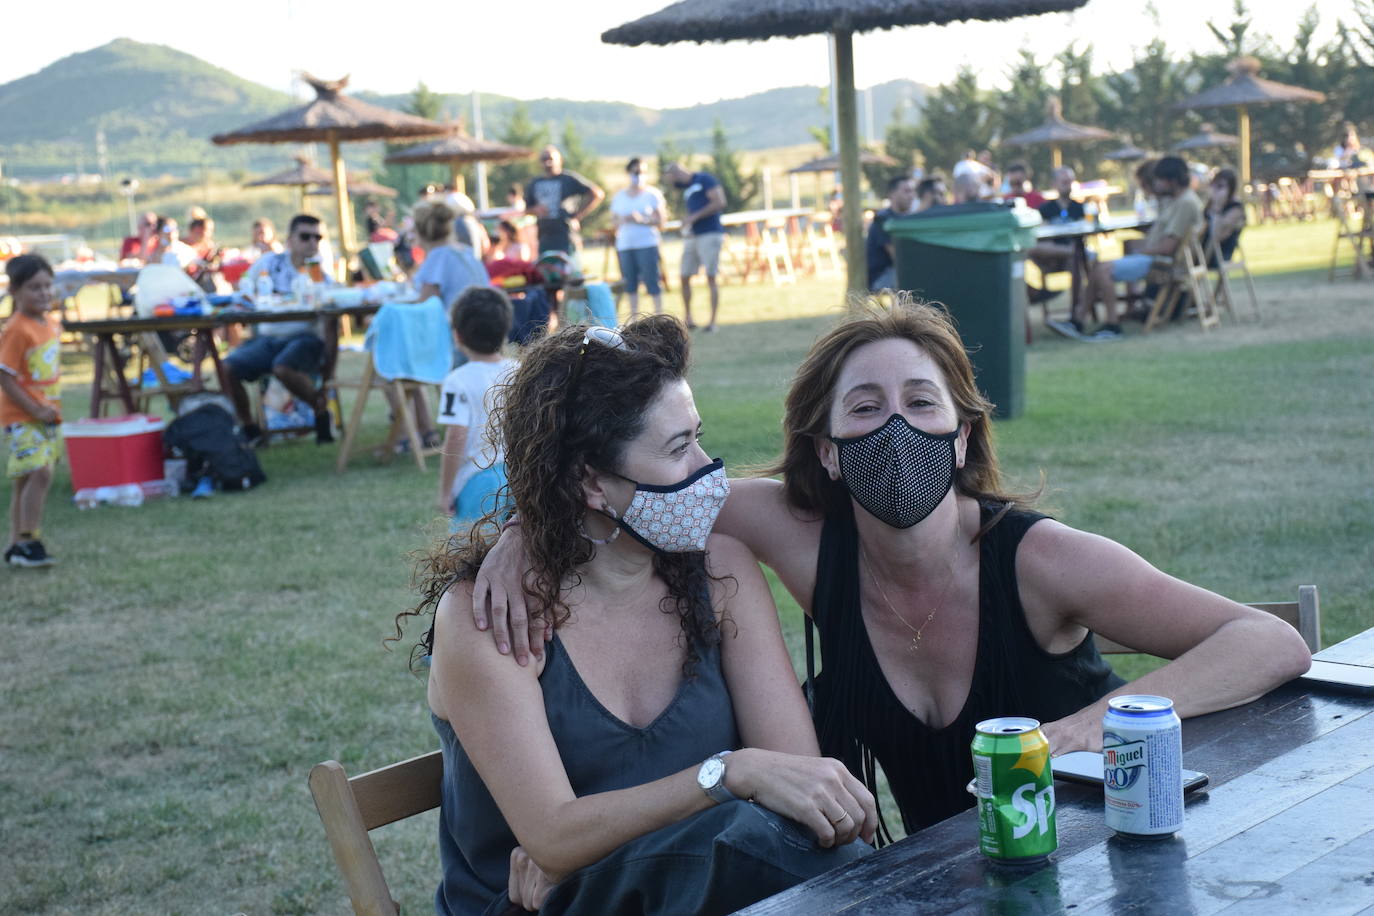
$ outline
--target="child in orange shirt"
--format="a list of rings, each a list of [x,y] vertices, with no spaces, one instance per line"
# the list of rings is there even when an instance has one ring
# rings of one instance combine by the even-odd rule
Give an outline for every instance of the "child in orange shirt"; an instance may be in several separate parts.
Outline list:
[[[39,539],[43,509],[54,467],[62,452],[60,433],[59,334],[48,314],[53,302],[53,268],[42,256],[29,254],[15,257],[5,265],[14,309],[0,333],[0,425],[4,428],[9,445],[8,476],[12,480],[10,544],[4,555],[10,566],[45,567],[55,562]]]

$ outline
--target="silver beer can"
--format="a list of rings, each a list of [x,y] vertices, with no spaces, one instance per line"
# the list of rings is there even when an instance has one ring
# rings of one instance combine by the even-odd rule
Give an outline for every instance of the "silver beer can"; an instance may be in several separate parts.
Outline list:
[[[1128,695],[1111,698],[1103,723],[1103,751],[1106,824],[1120,835],[1162,839],[1175,833],[1183,827],[1183,793],[1181,723],[1169,698],[1146,695]]]

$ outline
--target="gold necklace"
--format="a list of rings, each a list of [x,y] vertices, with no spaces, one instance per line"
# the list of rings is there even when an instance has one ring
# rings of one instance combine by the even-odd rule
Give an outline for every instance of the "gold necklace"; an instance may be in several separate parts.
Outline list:
[[[914,627],[897,612],[882,587],[870,558],[861,543],[860,549],[864,562],[867,567],[872,581],[888,610],[897,619],[913,634],[908,651],[914,653],[919,652],[923,631],[936,616],[950,589],[954,575],[954,566],[951,562],[947,579],[939,599],[919,628]]]

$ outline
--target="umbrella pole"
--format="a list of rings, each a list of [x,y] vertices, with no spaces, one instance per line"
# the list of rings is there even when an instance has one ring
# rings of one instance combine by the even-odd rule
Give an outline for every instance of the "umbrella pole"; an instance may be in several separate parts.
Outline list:
[[[855,92],[852,35],[850,30],[837,30],[832,35],[836,73],[836,109],[843,194],[843,221],[848,279],[847,290],[851,293],[863,294],[869,290],[865,257],[862,219],[856,96]]]
[[[1057,144],[1051,144],[1051,159],[1052,169],[1057,169],[1062,167],[1062,156],[1060,146]]]
[[[341,156],[337,133],[329,132],[328,141],[333,169],[336,204],[336,212],[339,229],[339,254],[345,265],[345,274],[352,255],[352,240],[350,236],[350,223],[348,219],[348,194],[344,162]]]
[[[465,194],[465,180],[461,170],[461,163],[457,160],[450,160],[451,183],[453,188],[456,192]]]
[[[1250,123],[1247,106],[1239,106],[1238,112],[1239,116],[1239,155],[1240,181],[1242,190],[1251,180],[1250,139]]]
[[[306,196],[306,185],[297,185],[298,208],[297,212],[302,213],[306,212],[307,201]]]

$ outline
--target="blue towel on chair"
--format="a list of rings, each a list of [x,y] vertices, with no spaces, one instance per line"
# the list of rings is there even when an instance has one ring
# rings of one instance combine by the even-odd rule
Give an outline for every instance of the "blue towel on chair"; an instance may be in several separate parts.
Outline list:
[[[453,354],[452,335],[447,314],[438,296],[419,303],[386,303],[376,314],[367,332],[365,346],[371,351],[376,371],[385,378],[400,378],[433,384],[441,383],[452,367]]]

